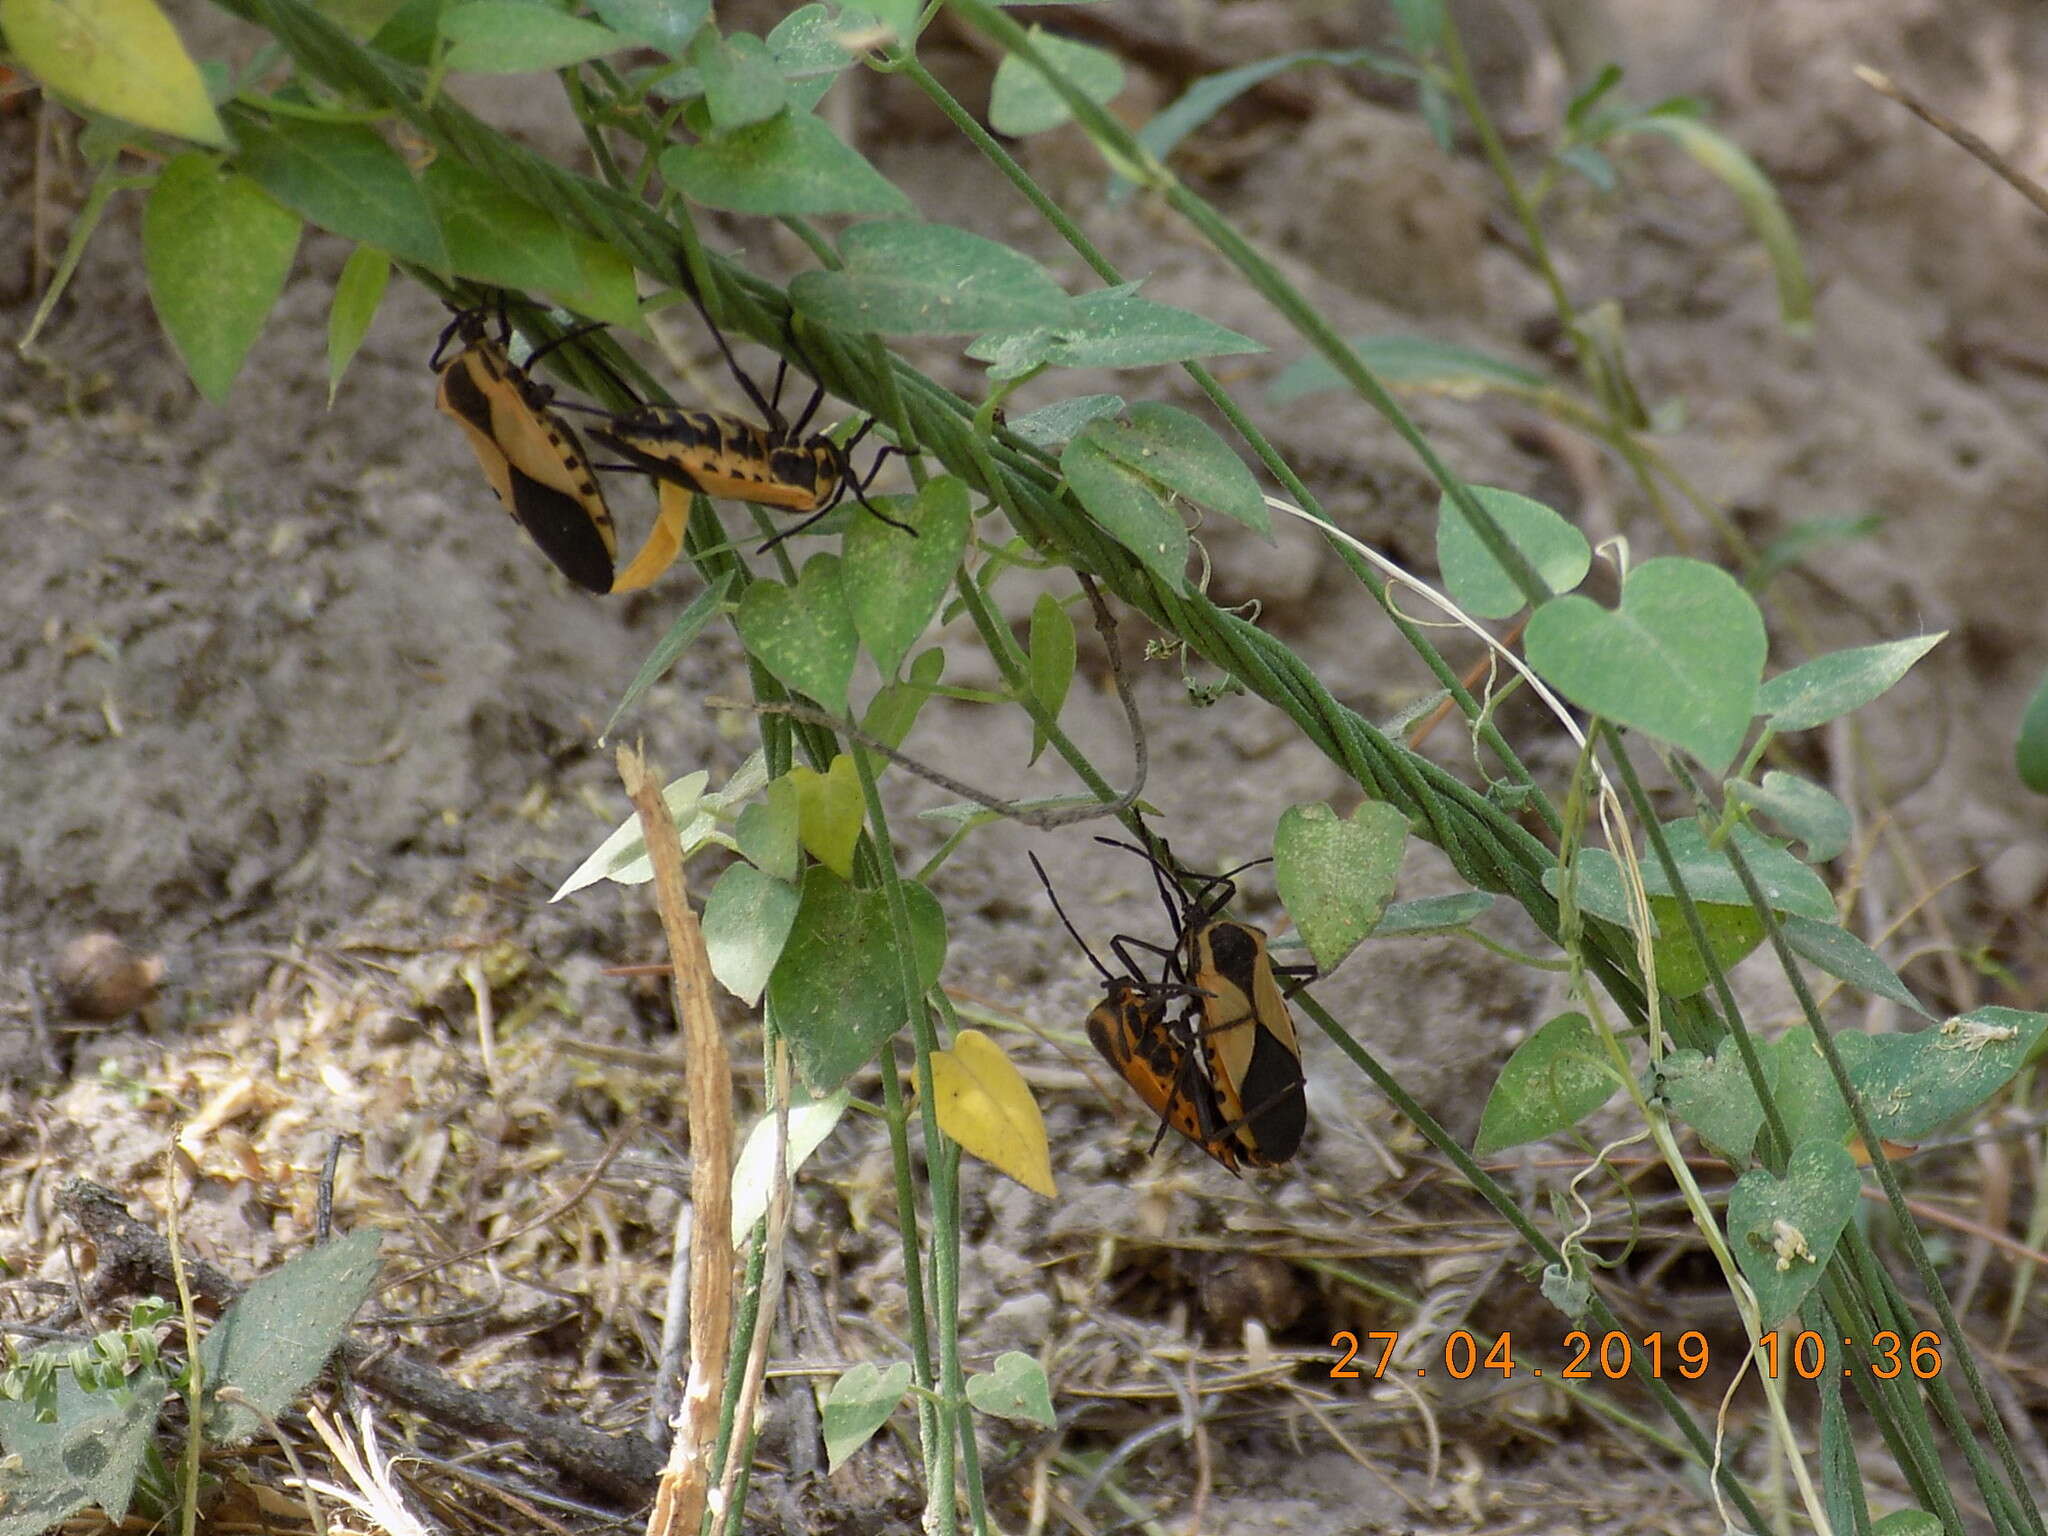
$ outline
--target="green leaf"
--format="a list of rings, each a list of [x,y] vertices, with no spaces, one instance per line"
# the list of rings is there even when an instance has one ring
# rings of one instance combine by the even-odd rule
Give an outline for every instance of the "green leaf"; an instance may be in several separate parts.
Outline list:
[[[1734,1043],[1726,1040],[1711,1060],[1696,1050],[1674,1051],[1664,1061],[1658,1083],[1673,1115],[1693,1128],[1710,1148],[1736,1167],[1747,1161],[1766,1116]]]
[[[1009,1350],[998,1356],[991,1372],[970,1374],[964,1386],[968,1403],[978,1411],[998,1417],[1032,1423],[1050,1429],[1056,1424],[1047,1377],[1041,1364],[1029,1354]]]
[[[1469,400],[1497,390],[1521,397],[1538,397],[1554,391],[1546,377],[1479,351],[1426,338],[1391,336],[1356,338],[1351,343],[1358,360],[1385,385]],[[1352,387],[1324,357],[1314,354],[1286,368],[1267,389],[1270,403],[1283,406],[1309,394]]]
[[[1039,263],[994,241],[946,225],[904,221],[875,221],[852,226],[839,239],[843,270],[802,272],[789,284],[791,303],[809,318],[857,332],[870,331],[888,334],[950,334],[1057,324],[1067,319],[1073,302]]]
[[[1833,859],[1847,848],[1854,827],[1850,813],[1838,799],[1818,784],[1790,773],[1774,770],[1767,772],[1759,786],[1736,780],[1725,786],[1730,799],[1760,811],[1772,818],[1783,833],[1804,843],[1807,857],[1817,863]]]
[[[1980,1105],[2005,1086],[2020,1069],[2048,1024],[2048,1015],[1999,1007],[1985,1007],[1921,1031],[1870,1036],[1852,1031],[1839,1031],[1835,1038],[1876,1131],[1885,1140],[1911,1143]]]
[[[1274,846],[1276,885],[1281,901],[1300,932],[1321,973],[1328,974],[1374,929],[1390,903],[1410,826],[1404,814],[1382,801],[1366,800],[1347,821],[1325,803],[1297,804],[1283,813],[1276,828]]]
[[[1265,352],[1265,346],[1192,312],[1139,297],[1130,284],[1076,298],[1065,323],[1037,326],[1026,330],[994,332],[977,338],[967,349],[969,357],[1000,364],[989,371],[997,379],[1019,377],[1041,366],[1108,368],[1153,366],[1209,356]]]
[[[616,33],[648,45],[671,57],[679,60],[712,11],[710,0],[591,0],[599,19]]]
[[[1694,941],[1675,896],[1650,896],[1651,913],[1658,935],[1652,947],[1658,985],[1672,997],[1685,999],[1705,989],[1712,976]],[[1763,920],[1749,906],[1696,901],[1703,930],[1720,969],[1724,972],[1753,950],[1763,940]]]
[[[735,824],[735,840],[742,857],[780,881],[796,882],[801,868],[799,855],[800,793],[798,784],[785,774],[767,785],[764,800],[744,807]]]
[[[834,1385],[822,1412],[822,1429],[828,1456],[828,1472],[836,1472],[840,1465],[882,1428],[903,1398],[911,1382],[911,1365],[900,1361],[884,1371],[864,1361],[848,1370]]]
[[[924,705],[928,703],[943,672],[946,657],[942,646],[932,646],[921,653],[913,660],[908,681],[890,681],[877,691],[862,722],[865,731],[892,748],[898,748],[907,737]]]
[[[735,622],[746,649],[783,683],[838,716],[847,709],[847,689],[859,647],[839,557],[823,552],[807,561],[794,590],[778,582],[758,580],[741,597]]]
[[[1728,1196],[1727,1229],[1730,1246],[1757,1299],[1763,1327],[1768,1330],[1792,1315],[1820,1277],[1857,1205],[1861,1180],[1848,1151],[1832,1143],[1808,1142],[1793,1150],[1782,1181],[1761,1168],[1745,1173]]]
[[[1469,490],[1554,594],[1576,589],[1591,567],[1591,548],[1582,533],[1549,507],[1509,490],[1473,485]],[[1504,618],[1521,611],[1527,600],[1502,566],[1494,559],[1453,497],[1445,493],[1438,502],[1437,561],[1452,599],[1469,613],[1482,618]]]
[[[1203,420],[1177,407],[1142,401],[1130,407],[1127,420],[1100,418],[1084,428],[1079,439],[1170,491],[1230,517],[1270,538],[1270,518],[1257,479],[1230,446]]]
[[[699,204],[735,212],[774,216],[834,213],[863,214],[899,214],[912,211],[909,200],[859,153],[842,142],[825,123],[807,113],[785,112],[762,123],[716,135],[698,144],[672,146],[661,155],[660,170],[666,183]]]
[[[213,1325],[200,1345],[207,1395],[212,1405],[207,1439],[215,1445],[233,1445],[263,1430],[265,1419],[281,1418],[308,1388],[346,1332],[349,1322],[375,1286],[380,1266],[378,1248],[382,1233],[364,1229],[304,1252],[252,1283]],[[220,1401],[220,1390],[234,1386],[247,1403]]]
[[[1388,907],[1373,931],[1377,937],[1410,936],[1463,929],[1493,906],[1494,898],[1485,892],[1462,892],[1395,903]]]
[[[1795,1147],[1811,1142],[1840,1147],[1851,1130],[1851,1115],[1810,1028],[1802,1026],[1790,1030],[1760,1052],[1765,1063],[1772,1096]]]
[[[578,313],[613,324],[638,326],[639,318],[630,265],[611,248],[575,235],[544,209],[444,154],[425,169],[420,181],[442,227],[453,272],[481,283],[518,290],[545,289]]]
[[[384,294],[390,273],[390,258],[383,250],[360,244],[351,253],[337,281],[331,306],[327,345],[330,383],[328,401],[331,407],[345,371],[362,342]]]
[[[599,745],[603,746],[621,719],[674,664],[721,608],[733,579],[731,571],[721,574],[691,601],[644,660],[600,733]]]
[[[0,1536],[41,1536],[83,1508],[96,1505],[118,1524],[128,1511],[136,1478],[151,1456],[167,1382],[160,1370],[145,1367],[131,1372],[119,1389],[86,1390],[69,1369],[55,1372],[55,1421],[39,1422],[31,1402],[0,1400],[0,1451],[7,1459],[0,1482]],[[36,1352],[30,1359],[68,1358],[73,1348],[64,1345]]]
[[[1825,922],[1838,919],[1833,899],[1825,883],[1780,844],[1747,827],[1737,825],[1732,838],[1775,911],[1794,912]],[[1668,846],[1685,888],[1700,902],[1747,906],[1748,899],[1724,852],[1707,846],[1705,833],[1692,817],[1662,824]],[[1601,849],[1585,849],[1576,862],[1580,907],[1625,927],[1631,926],[1621,875],[1612,855]],[[1646,846],[1640,863],[1645,891],[1652,897],[1675,896],[1660,862]],[[1558,894],[1556,870],[1546,871],[1542,883],[1553,896]]]
[[[843,880],[852,878],[854,854],[865,819],[866,806],[856,764],[848,753],[838,753],[822,774],[805,764],[794,764],[785,777],[796,788],[799,840],[813,857]]]
[[[53,92],[84,108],[142,128],[221,148],[230,143],[202,79],[171,22],[153,0],[0,0],[0,29],[15,60]]]
[[[806,870],[797,922],[768,986],[769,1004],[789,1039],[800,1073],[815,1095],[831,1092],[873,1059],[882,1042],[906,1023],[898,954],[890,926],[887,897],[880,890],[857,890],[821,865]],[[935,985],[947,946],[945,920],[938,903],[922,885],[905,882],[919,990]]]
[[[995,131],[1013,137],[1023,137],[1057,128],[1071,119],[1070,109],[1037,66],[1010,54],[998,66],[989,97],[988,122]],[[1042,26],[1031,27],[1028,40],[1048,68],[1098,106],[1109,102],[1123,90],[1125,76],[1121,61],[1101,49],[1047,32]]]
[[[1901,1509],[1879,1519],[1871,1526],[1871,1536],[1942,1536],[1943,1527],[1940,1520],[1934,1515],[1915,1509]]]
[[[764,122],[784,111],[788,104],[781,72],[763,40],[743,32],[724,39],[715,30],[702,30],[691,50],[691,61],[700,73],[714,130],[724,132]]]
[[[905,654],[929,625],[961,562],[971,529],[968,488],[958,477],[940,474],[925,482],[914,502],[895,513],[917,531],[914,536],[869,516],[854,521],[843,539],[844,584],[855,633],[885,678],[894,677]]]
[[[638,818],[636,814],[630,815],[586,857],[549,898],[551,903],[606,878],[622,884],[646,884],[653,876]],[[663,799],[679,829],[693,819],[709,779],[708,771],[699,770],[683,776],[663,788]]]
[[[725,988],[751,1007],[757,1004],[794,925],[801,897],[797,887],[745,863],[734,863],[720,875],[704,905],[702,931],[712,973]]]
[[[156,311],[201,392],[215,404],[222,402],[285,283],[298,243],[301,221],[245,176],[221,170],[210,155],[194,151],[177,156],[164,167],[143,214],[143,248],[149,288]]]
[[[1091,394],[1061,401],[1008,421],[1008,430],[1023,441],[1041,448],[1050,449],[1068,441],[1090,422],[1100,417],[1118,414],[1125,408],[1124,398],[1114,394]]]
[[[1835,652],[1802,664],[1764,683],[1757,700],[1773,731],[1782,732],[1809,729],[1850,712],[1880,696],[1904,676],[1914,663],[1947,636],[1945,631],[1902,640]]]
[[[235,128],[241,146],[235,164],[275,199],[319,227],[437,271],[447,270],[449,255],[429,201],[406,163],[379,133],[366,126],[281,117],[267,122],[248,112],[235,113]]]
[[[1621,1086],[1585,1015],[1573,1012],[1552,1018],[1514,1050],[1487,1099],[1473,1152],[1481,1158],[1568,1129],[1605,1104]]]
[[[1542,605],[1531,617],[1526,634],[1526,656],[1537,672],[1578,706],[1690,752],[1715,776],[1725,772],[1740,748],[1758,709],[1758,689],[1768,641],[1754,600],[1727,573],[1700,561],[1666,556],[1636,567],[1623,585],[1619,609],[1610,612],[1584,596],[1566,596]]]
[[[2037,794],[2048,794],[2048,672],[2044,677],[2024,711],[2014,751],[2015,770],[2022,783]]]
[[[1781,920],[1785,936],[1793,950],[1826,972],[1873,994],[1891,999],[1931,1019],[1932,1015],[1913,995],[1888,964],[1858,938],[1837,923],[1816,921],[1796,914],[1785,914]]]
[[[1178,98],[1146,123],[1137,135],[1139,143],[1163,161],[1180,142],[1244,93],[1279,73],[1309,65],[1324,64],[1340,68],[1373,67],[1385,73],[1413,76],[1413,69],[1384,54],[1368,49],[1346,50],[1306,50],[1277,55],[1195,79]]]
[[[439,30],[449,44],[442,61],[448,70],[464,72],[510,74],[559,69],[632,46],[632,41],[606,27],[527,0],[465,0],[442,11]]]
[[[1030,620],[1027,673],[1030,692],[1042,706],[1048,719],[1056,721],[1070,687],[1077,659],[1075,629],[1063,604],[1049,592],[1039,593]],[[1034,719],[1030,762],[1035,763],[1047,742],[1043,727]]]
[[[1190,536],[1181,514],[1154,490],[1152,481],[1103,452],[1087,435],[1103,423],[1094,421],[1061,454],[1060,467],[1076,498],[1099,525],[1134,555],[1163,584],[1176,593],[1185,593]]]
[[[1864,514],[1859,516],[1810,518],[1797,522],[1766,544],[1753,565],[1744,575],[1744,586],[1760,596],[1779,573],[1805,561],[1810,554],[1836,544],[1859,541],[1873,536],[1883,527],[1884,519],[1880,514]]]
[[[1782,322],[1796,335],[1811,330],[1813,293],[1796,235],[1773,185],[1752,159],[1730,139],[1695,116],[1673,113],[1652,113],[1633,120],[1631,130],[1659,134],[1679,144],[1702,167],[1728,185],[1735,194],[1770,259],[1776,277]]]

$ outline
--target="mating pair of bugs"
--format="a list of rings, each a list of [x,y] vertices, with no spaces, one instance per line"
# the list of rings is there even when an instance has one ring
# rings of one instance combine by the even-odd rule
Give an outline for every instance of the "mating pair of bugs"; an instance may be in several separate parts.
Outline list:
[[[461,310],[443,332],[429,365],[439,374],[436,407],[461,425],[496,496],[547,557],[574,583],[594,593],[619,593],[646,587],[680,555],[692,494],[747,502],[806,515],[803,521],[779,533],[769,544],[807,528],[851,494],[872,515],[914,533],[873,506],[864,494],[891,448],[883,448],[864,479],[852,467],[851,451],[873,426],[872,420],[843,445],[821,432],[805,434],[825,395],[820,384],[794,422],[778,409],[788,363],[778,369],[772,394],[765,396],[745,372],[693,288],[688,291],[738,383],[764,419],[761,423],[723,412],[643,404],[619,414],[557,401],[553,390],[533,375],[509,355],[510,324],[501,311],[495,336],[486,309]],[[558,412],[583,410],[603,419],[589,436],[627,461],[615,467],[652,475],[660,490],[657,519],[643,546],[623,570],[616,570],[617,534],[602,487],[576,433]],[[444,362],[451,340],[462,344]],[[572,330],[554,345],[583,333]]]
[[[1096,839],[1146,858],[1175,934],[1169,947],[1119,934],[1108,945],[1126,973],[1118,976],[1102,963],[1067,916],[1035,854],[1031,861],[1063,923],[1106,982],[1105,998],[1089,1014],[1086,1030],[1098,1051],[1161,1120],[1153,1151],[1169,1125],[1233,1173],[1240,1163],[1276,1167],[1294,1156],[1306,1128],[1305,1079],[1284,980],[1300,985],[1314,968],[1275,965],[1263,930],[1221,915],[1237,891],[1234,877],[1251,863],[1221,875],[1192,877],[1193,895],[1168,856],[1109,838]],[[1148,979],[1136,951],[1148,952],[1162,963],[1159,976]]]

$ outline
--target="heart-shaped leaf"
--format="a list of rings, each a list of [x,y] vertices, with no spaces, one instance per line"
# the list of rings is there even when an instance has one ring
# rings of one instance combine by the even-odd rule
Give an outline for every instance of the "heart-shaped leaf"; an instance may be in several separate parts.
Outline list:
[[[914,501],[896,514],[917,531],[914,536],[871,516],[857,519],[843,538],[843,579],[855,632],[885,678],[894,678],[905,654],[925,630],[949,586],[962,558],[971,527],[967,486],[955,476],[939,475],[926,483]]]
[[[1693,1128],[1709,1146],[1734,1166],[1746,1163],[1764,1119],[1764,1111],[1734,1044],[1725,1042],[1711,1060],[1696,1050],[1674,1051],[1662,1064],[1659,1083],[1673,1115]]]
[[[840,558],[823,552],[807,561],[794,590],[774,581],[758,580],[749,586],[737,607],[736,622],[744,646],[779,680],[838,716],[847,708],[847,689],[859,644],[846,596]]]
[[[1476,500],[1554,593],[1566,593],[1577,587],[1590,569],[1591,549],[1584,535],[1551,508],[1511,491],[1476,485],[1468,487]],[[1438,562],[1450,595],[1464,609],[1480,617],[1504,618],[1526,607],[1527,599],[1481,541],[1455,499],[1446,493],[1439,502],[1437,540]]]
[[[770,982],[767,999],[790,1042],[799,1071],[815,1095],[833,1092],[873,1057],[883,1040],[907,1022],[898,955],[891,927],[887,898],[880,890],[858,891],[821,865],[807,870],[797,921]],[[945,919],[936,899],[922,885],[905,882],[916,972],[920,992],[935,983],[945,957]]]
[[[1274,833],[1275,879],[1280,898],[1323,974],[1331,971],[1375,928],[1392,897],[1409,828],[1406,816],[1389,804],[1370,800],[1361,804],[1347,821],[1323,803],[1297,805],[1284,812]]]
[[[1761,1052],[1769,1076],[1772,1094],[1795,1148],[1810,1141],[1841,1146],[1851,1130],[1851,1116],[1810,1028],[1802,1026],[1789,1030]]]
[[[968,1028],[958,1033],[951,1048],[932,1052],[933,1107],[940,1128],[966,1151],[1047,1199],[1056,1198],[1044,1121],[1029,1085],[998,1044],[980,1032]]]
[[[1047,1377],[1037,1359],[1018,1351],[1008,1351],[999,1356],[990,1372],[971,1374],[965,1384],[965,1394],[970,1404],[979,1411],[1001,1417],[1033,1423],[1050,1429],[1055,1423]]]
[[[883,1370],[865,1361],[852,1367],[835,1383],[822,1412],[822,1430],[828,1455],[828,1471],[834,1471],[887,1422],[910,1385],[912,1370],[908,1362],[899,1362]]]
[[[1761,1327],[1768,1330],[1792,1314],[1819,1279],[1857,1205],[1861,1182],[1853,1160],[1843,1146],[1811,1141],[1794,1149],[1782,1181],[1763,1169],[1753,1169],[1739,1180],[1729,1195],[1727,1225],[1730,1246],[1758,1301]]]
[[[1927,1030],[1870,1036],[1847,1030],[1836,1035],[1851,1077],[1879,1135],[1889,1141],[1913,1143],[1955,1117],[1977,1107],[2006,1084],[2022,1066],[2048,1023],[2048,1014],[1987,1006]]]
[[[1573,1012],[1554,1017],[1519,1045],[1504,1067],[1486,1103],[1473,1153],[1484,1156],[1570,1128],[1605,1103],[1621,1085],[1585,1014]]]
[[[912,662],[906,680],[885,683],[875,694],[862,721],[863,729],[887,746],[897,749],[907,737],[923,708],[931,699],[944,670],[945,652],[941,646],[932,646],[919,654]]]
[[[1673,998],[1694,996],[1708,985],[1712,976],[1693,939],[1676,898],[1667,896],[1650,896],[1650,909],[1658,936],[1652,945],[1658,985]],[[1695,905],[1714,957],[1724,972],[1760,944],[1764,932],[1762,920],[1751,907],[1702,902]]]
[[[1626,578],[1618,610],[1610,611],[1583,596],[1567,596],[1542,605],[1529,620],[1525,652],[1535,670],[1578,706],[1691,752],[1715,776],[1724,773],[1739,750],[1758,707],[1758,690],[1768,642],[1756,603],[1729,574],[1703,562],[1667,556],[1644,563]]]
[[[713,975],[732,993],[751,1007],[758,1002],[795,922],[801,898],[797,887],[744,863],[734,863],[723,872],[706,900],[701,929]]]
[[[822,775],[804,764],[793,765],[787,777],[796,789],[799,839],[813,857],[844,880],[852,878],[853,856],[864,820],[865,805],[856,765],[848,754],[840,753]]]

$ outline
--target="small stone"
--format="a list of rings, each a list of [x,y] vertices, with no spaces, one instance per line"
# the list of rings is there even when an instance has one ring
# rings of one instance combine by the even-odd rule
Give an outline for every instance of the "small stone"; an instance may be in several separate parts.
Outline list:
[[[113,934],[95,931],[74,939],[65,946],[56,963],[56,985],[65,1009],[75,1018],[107,1023],[130,1015],[152,999],[165,971],[163,959],[139,955]]]

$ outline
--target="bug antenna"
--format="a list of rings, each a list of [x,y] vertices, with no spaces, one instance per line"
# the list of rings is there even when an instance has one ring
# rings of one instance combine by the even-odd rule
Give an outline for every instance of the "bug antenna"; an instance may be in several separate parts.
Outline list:
[[[776,405],[769,401],[739,363],[722,330],[712,317],[685,264],[682,270],[682,286],[714,339],[731,373],[749,399],[760,412],[764,423],[779,430],[785,426],[785,421]]]
[[[1161,856],[1140,845],[1098,834],[1096,842],[1133,853],[1146,860],[1153,874],[1157,891],[1168,913],[1170,925],[1179,933],[1188,927],[1192,905],[1175,877],[1175,871]]]
[[[1087,956],[1095,968],[1107,982],[1113,985],[1117,980],[1100,961],[1065,912],[1037,856],[1034,852],[1027,855],[1056,912],[1066,929]]]

